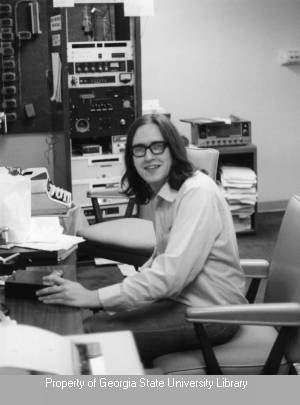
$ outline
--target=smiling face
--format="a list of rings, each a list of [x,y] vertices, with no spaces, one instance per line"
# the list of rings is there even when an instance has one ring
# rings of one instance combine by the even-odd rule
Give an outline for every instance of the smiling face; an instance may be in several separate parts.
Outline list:
[[[172,164],[172,157],[169,148],[167,146],[162,154],[153,154],[149,148],[146,151],[145,156],[141,157],[133,156],[133,162],[136,169],[141,178],[151,187],[155,194],[156,194],[167,180]],[[154,142],[163,142],[165,141],[158,127],[154,124],[146,124],[138,128],[133,138],[132,147],[136,145],[143,145],[148,146]]]

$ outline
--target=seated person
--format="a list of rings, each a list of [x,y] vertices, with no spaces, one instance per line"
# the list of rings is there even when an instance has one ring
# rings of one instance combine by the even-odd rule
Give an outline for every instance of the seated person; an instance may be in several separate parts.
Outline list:
[[[152,199],[155,207],[155,219],[156,247],[151,258],[133,275],[126,278],[120,283],[95,290],[88,290],[78,283],[63,279],[58,276],[49,276],[43,281],[49,285],[37,293],[39,300],[47,304],[62,304],[80,307],[98,308],[101,310],[85,321],[85,332],[100,332],[125,329],[133,331],[144,366],[150,366],[153,358],[166,353],[197,348],[199,344],[193,326],[185,320],[186,307],[199,307],[203,306],[241,304],[246,302],[244,294],[245,280],[240,264],[235,232],[229,208],[219,188],[211,178],[200,171],[195,171],[188,160],[184,144],[175,126],[164,115],[147,115],[137,119],[129,129],[125,153],[126,172],[123,181],[128,196],[135,196],[139,203],[147,203]],[[218,325],[204,325],[213,345],[224,343],[233,337],[237,330],[235,325]]]

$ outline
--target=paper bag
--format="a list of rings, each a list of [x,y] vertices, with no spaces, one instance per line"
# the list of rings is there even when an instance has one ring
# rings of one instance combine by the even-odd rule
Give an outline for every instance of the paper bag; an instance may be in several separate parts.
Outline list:
[[[19,175],[15,176],[8,174],[0,174],[0,227],[8,227],[8,242],[18,243],[26,241],[29,236],[31,216],[31,184],[30,179]]]

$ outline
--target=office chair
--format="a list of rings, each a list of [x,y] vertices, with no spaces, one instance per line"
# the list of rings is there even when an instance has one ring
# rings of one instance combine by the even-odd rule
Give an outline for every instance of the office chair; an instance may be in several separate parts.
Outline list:
[[[138,217],[132,217],[133,210],[135,204],[134,199],[130,199],[124,218],[116,219],[108,221],[102,221],[101,209],[97,199],[108,195],[101,192],[89,192],[88,194],[92,201],[96,219],[99,223],[82,228],[78,234],[87,240],[86,251],[96,257],[100,257],[116,261],[133,265],[137,268],[146,262],[151,255],[155,245],[155,236],[152,219],[153,217],[151,203],[138,207]],[[209,149],[188,147],[187,151],[189,159],[197,169],[205,170],[213,179],[216,179],[219,152],[215,149]],[[120,193],[114,194],[112,192],[111,197],[120,198]]]
[[[299,252],[300,240],[300,196],[294,196],[290,200],[281,225],[270,265],[265,261],[248,260],[244,261],[246,275],[255,279],[268,277],[263,303],[256,303],[241,305],[204,307],[187,309],[186,319],[199,327],[197,334],[199,339],[199,346],[203,349],[167,354],[155,359],[153,365],[166,374],[226,374],[239,375],[258,374],[285,374],[292,373],[294,363],[300,362],[300,256]],[[202,323],[228,323],[241,325],[239,331],[229,342],[212,348],[203,329]]]

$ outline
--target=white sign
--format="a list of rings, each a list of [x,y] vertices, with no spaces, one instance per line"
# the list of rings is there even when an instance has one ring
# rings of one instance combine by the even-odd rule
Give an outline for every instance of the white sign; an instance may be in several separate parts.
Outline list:
[[[53,34],[52,37],[52,44],[53,48],[55,46],[60,46],[61,44],[61,38],[60,34]]]
[[[50,26],[51,32],[56,31],[60,31],[62,28],[62,18],[60,14],[59,15],[55,15],[50,17]]]

